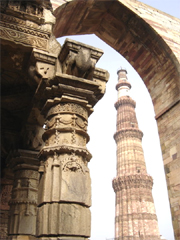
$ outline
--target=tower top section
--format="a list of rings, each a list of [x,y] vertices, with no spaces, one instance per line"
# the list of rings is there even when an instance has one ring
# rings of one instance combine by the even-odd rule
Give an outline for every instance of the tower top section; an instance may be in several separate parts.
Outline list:
[[[125,69],[121,69],[117,71],[118,78],[118,82],[116,86],[116,90],[118,91],[118,99],[123,96],[129,96],[129,90],[131,89],[131,85],[129,81],[128,80],[127,75],[127,71]]]

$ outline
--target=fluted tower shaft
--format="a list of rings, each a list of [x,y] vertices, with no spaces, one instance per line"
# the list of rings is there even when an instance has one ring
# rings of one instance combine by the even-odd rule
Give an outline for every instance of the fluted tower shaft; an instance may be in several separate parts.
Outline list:
[[[117,175],[113,182],[113,186],[116,196],[116,205],[115,228],[115,238],[118,240],[159,240],[160,237],[157,219],[152,194],[153,178],[147,174],[142,145],[143,132],[139,130],[135,110],[136,102],[129,96],[129,92],[131,85],[127,80],[126,70],[120,70],[118,73],[118,83],[116,86],[118,93],[118,99],[115,105],[117,112],[117,121],[116,132],[114,136],[117,146]]]

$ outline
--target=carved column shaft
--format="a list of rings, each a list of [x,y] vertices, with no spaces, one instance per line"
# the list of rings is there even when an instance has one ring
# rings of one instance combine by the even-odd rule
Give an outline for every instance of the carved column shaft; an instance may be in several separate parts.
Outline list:
[[[10,207],[9,218],[9,235],[14,239],[20,235],[32,236],[36,236],[36,230],[37,200],[37,196],[39,176],[38,170],[39,166],[39,162],[37,158],[37,152],[33,151],[20,150],[9,157],[10,161],[9,162],[9,166],[13,168],[14,174],[14,180],[11,199],[9,202]]]
[[[1,216],[0,225],[0,240],[4,240],[8,239],[7,235],[8,229],[8,221],[9,209],[9,205],[8,203],[11,197],[11,195],[13,184],[13,175],[9,168],[8,170],[7,168],[3,170],[5,171],[0,170],[3,176],[0,181],[1,183],[0,201],[0,218]]]
[[[90,236],[90,212],[89,208],[91,204],[91,181],[87,164],[91,157],[86,148],[86,143],[89,138],[86,132],[88,115],[87,110],[78,104],[70,103],[60,103],[52,107],[51,107],[46,116],[46,130],[43,136],[45,143],[45,145],[40,153],[41,165],[40,170],[41,178],[39,188],[38,211],[38,228],[37,236],[58,235],[86,236]]]

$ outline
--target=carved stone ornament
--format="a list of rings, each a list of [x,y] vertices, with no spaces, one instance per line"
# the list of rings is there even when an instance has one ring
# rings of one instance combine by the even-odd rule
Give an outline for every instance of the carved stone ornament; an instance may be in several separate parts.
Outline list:
[[[8,2],[7,9],[12,10],[20,14],[23,13],[29,15],[36,16],[40,18],[44,17],[43,16],[43,8],[42,6],[38,6],[35,1],[31,3],[27,1],[11,1],[11,0]]]
[[[8,4],[1,4],[2,6],[1,11],[4,11],[1,14],[1,22],[0,20],[1,31],[0,29],[2,39],[10,41],[21,44],[25,46],[29,46],[33,47],[37,49],[48,51],[49,47],[49,41],[52,31],[52,25],[55,19],[50,10],[43,8],[42,5],[35,1],[8,1]],[[52,50],[52,45],[51,48]]]
[[[87,131],[87,121],[81,118],[76,116],[76,114],[70,114],[68,118],[64,115],[66,114],[58,114],[56,117],[51,119],[52,120],[46,121],[46,130],[49,129],[56,128],[60,128],[68,126],[79,128],[80,129],[84,129],[82,130]]]
[[[15,29],[14,25],[8,25],[7,27],[7,24],[2,24],[5,26],[1,26],[0,32],[1,34],[1,38],[7,40],[14,42],[21,43],[21,44],[26,46],[30,46],[43,50],[47,50],[48,46],[48,39],[44,39],[43,37],[38,37],[35,31],[31,31],[28,33],[21,31],[21,29],[18,29],[20,27],[17,27],[17,30]]]
[[[37,159],[37,152],[31,151],[20,150],[12,156],[14,157],[10,157],[9,164],[13,167],[14,173],[14,181],[11,198],[9,202],[10,207],[10,211],[9,213],[10,217],[9,224],[9,234],[15,235],[19,234],[30,235],[36,235],[36,223],[37,201],[38,184],[39,178],[39,172],[38,174],[39,163]]]
[[[78,115],[82,116],[81,117],[87,121],[88,117],[88,113],[86,109],[83,107],[77,104],[71,103],[61,103],[55,106],[50,109],[47,115],[47,118],[52,115],[58,114],[61,113],[72,113]]]
[[[66,60],[63,65],[63,73],[70,74],[68,75],[73,75],[79,77],[92,80],[95,66],[95,64],[92,60],[91,62],[91,53],[89,49],[81,48],[76,55],[72,53],[69,54]]]
[[[87,162],[82,160],[82,158],[77,156],[73,151],[72,154],[68,157],[63,159],[65,160],[62,160],[62,170],[65,172],[79,172],[85,174],[87,172],[89,172],[87,165]]]
[[[136,103],[133,99],[128,97],[128,96],[124,97],[121,97],[120,100],[119,98],[115,104],[115,106],[116,110],[117,110],[119,106],[124,105],[132,105],[133,109],[134,108],[136,107]]]
[[[62,64],[62,72],[66,74],[72,75],[86,79],[92,80],[96,63],[103,53],[100,49],[94,48],[90,46],[74,41],[74,40],[67,39],[62,47],[62,48],[60,56],[60,61]]]
[[[153,181],[152,177],[147,175],[140,175],[136,174],[138,175],[130,175],[119,177],[117,177],[113,179],[113,188],[115,192],[119,191],[123,189],[132,188],[147,188],[151,190],[152,189]]]
[[[127,138],[137,138],[141,140],[142,140],[143,134],[141,130],[132,128],[128,128],[130,129],[122,129],[118,131],[114,134],[114,138],[116,142],[120,140],[120,139]]]

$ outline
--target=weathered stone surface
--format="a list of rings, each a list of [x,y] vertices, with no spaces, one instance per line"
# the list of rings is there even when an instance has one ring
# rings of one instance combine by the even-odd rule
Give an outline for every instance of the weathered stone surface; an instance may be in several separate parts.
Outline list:
[[[36,237],[32,236],[18,235],[17,236],[13,236],[12,239],[13,240],[36,240]],[[9,239],[10,239],[10,238],[9,237]]]
[[[91,223],[90,214],[90,210],[87,208],[77,204],[55,203],[53,204],[46,204],[42,206],[38,209],[38,215],[37,228],[38,230],[37,235],[39,236],[44,235],[71,235],[74,240],[73,236],[80,236],[84,237],[85,236],[89,237],[90,235],[90,227]],[[61,238],[61,236],[58,237]]]
[[[60,236],[62,237],[58,237],[58,240],[87,240],[90,238],[83,237],[79,237],[73,236],[69,237],[65,236]],[[43,240],[57,240],[57,238],[56,237],[52,237],[48,238],[46,237],[42,237],[38,239]]]
[[[38,202],[40,203],[57,202],[74,202],[79,203],[85,205],[89,207],[91,206],[91,182],[88,168],[84,162],[83,163],[82,157],[75,155],[62,154],[55,160],[52,158],[47,159],[47,162],[44,170],[45,172],[41,179],[39,187],[39,198]]]
[[[12,154],[10,154],[8,164],[13,169],[14,173],[14,179],[11,199],[10,199],[9,203],[10,207],[9,214],[10,215],[9,220],[9,224],[8,233],[12,235],[21,235],[21,234],[25,236],[32,235],[32,236],[36,234],[36,226],[37,204],[37,196],[39,175],[38,171],[39,165],[37,158],[37,152],[31,151],[20,150]]]
[[[80,43],[78,43],[67,38],[62,48],[60,56],[60,62],[62,62],[62,72],[66,74],[68,74],[86,79],[92,80],[93,78],[96,63],[102,55],[103,51],[99,49]]]
[[[91,182],[89,174],[82,174],[83,172],[78,173],[70,172],[64,172],[62,175],[62,188],[61,199],[65,201],[71,201],[73,198],[74,202],[82,203],[88,206],[91,206],[91,189],[89,189],[89,186],[91,186]]]
[[[180,147],[180,129],[179,125],[180,121],[180,102],[173,107],[173,108],[168,111],[157,120],[160,139],[161,144],[164,163],[164,167],[165,171],[167,184],[168,188],[169,199],[171,208],[172,219],[174,230],[176,240],[180,238],[180,225],[179,218],[180,210],[179,212],[180,206],[180,202],[179,198],[180,194],[180,155],[179,151]]]
[[[59,58],[59,71],[55,73],[53,78],[49,78],[39,84],[35,106],[40,110],[45,119],[45,130],[43,137],[45,144],[40,151],[39,156],[41,164],[39,169],[40,175],[40,181],[38,191],[38,222],[36,234],[38,238],[50,237],[55,235],[59,238],[64,235],[67,237],[74,236],[74,239],[81,237],[90,237],[90,224],[91,218],[89,208],[91,205],[91,183],[88,166],[91,156],[86,147],[89,138],[87,131],[88,117],[93,111],[93,107],[104,94],[105,83],[108,79],[108,74],[105,70],[97,69],[95,77],[98,81],[97,83],[93,77],[95,69],[95,64],[102,54],[102,51],[75,41],[68,39],[62,47]]]

